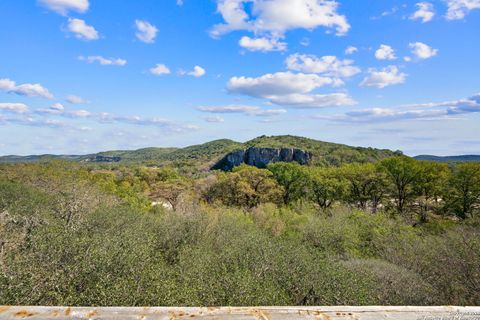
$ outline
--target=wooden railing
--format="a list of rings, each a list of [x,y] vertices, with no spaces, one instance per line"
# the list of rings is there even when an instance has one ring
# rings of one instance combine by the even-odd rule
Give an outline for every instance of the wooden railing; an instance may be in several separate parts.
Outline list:
[[[232,307],[190,308],[174,307],[170,308],[160,307],[42,307],[0,306],[0,320],[9,319],[29,319],[33,320],[44,319],[100,319],[111,320],[115,319],[124,320],[148,320],[152,319],[167,320],[192,320],[196,319],[209,320],[218,320],[222,319],[235,320],[279,320],[294,319],[317,320],[348,319],[367,320],[379,319],[424,320],[480,320],[480,307],[409,307],[405,306],[399,307],[388,307],[380,306],[358,307],[339,306],[335,307]]]

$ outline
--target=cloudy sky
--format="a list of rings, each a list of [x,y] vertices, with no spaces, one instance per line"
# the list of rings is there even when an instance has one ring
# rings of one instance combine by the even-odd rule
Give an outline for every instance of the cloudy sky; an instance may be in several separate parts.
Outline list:
[[[111,0],[0,0],[0,154],[83,153],[115,149],[132,149],[150,146],[184,146],[221,138],[243,141],[262,135],[294,134],[332,142],[402,150],[410,155],[430,153],[440,155],[480,153],[480,0],[434,0],[421,2],[405,0]]]

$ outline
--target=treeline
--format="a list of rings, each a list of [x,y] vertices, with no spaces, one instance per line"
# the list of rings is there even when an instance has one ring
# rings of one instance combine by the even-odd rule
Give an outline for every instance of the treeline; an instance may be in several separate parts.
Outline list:
[[[94,167],[59,161],[39,164],[0,165],[0,174],[13,180],[20,180],[29,175],[29,182],[36,186],[46,187],[48,180],[62,181],[47,187],[53,190],[69,181],[67,188],[77,188],[75,181],[89,181],[106,193],[118,198],[123,202],[138,210],[158,212],[165,208],[181,211],[193,210],[202,203],[220,206],[235,207],[250,210],[261,204],[271,203],[280,207],[293,205],[299,202],[314,204],[319,211],[329,213],[331,209],[344,206],[374,213],[379,211],[424,223],[431,216],[449,216],[464,220],[473,217],[480,209],[480,163],[448,164],[418,160],[402,156],[389,158],[375,163],[357,163],[338,166],[304,166],[294,163],[272,163],[265,169],[244,165],[234,168],[232,172],[208,172],[189,174],[173,167],[157,167],[110,165]]]
[[[429,213],[440,215],[454,215],[461,219],[472,217],[480,205],[480,164],[472,163],[461,164],[451,167],[446,164],[416,160],[406,157],[393,157],[377,163],[351,164],[338,167],[301,166],[295,163],[282,163],[270,164],[265,170],[247,166],[241,166],[228,173],[218,173],[217,181],[204,191],[204,198],[210,203],[220,202],[224,205],[248,208],[253,208],[262,203],[274,203],[280,205],[288,205],[298,201],[311,201],[321,210],[327,211],[338,203],[374,213],[380,210],[401,215],[414,214],[418,216],[419,222],[426,222]]]

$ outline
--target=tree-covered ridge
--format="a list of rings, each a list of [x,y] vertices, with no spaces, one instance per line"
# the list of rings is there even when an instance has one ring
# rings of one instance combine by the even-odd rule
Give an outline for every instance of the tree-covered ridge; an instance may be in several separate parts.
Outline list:
[[[98,155],[108,157],[121,157],[125,161],[145,161],[159,159],[177,150],[177,148],[157,148],[151,147],[149,148],[144,148],[136,150],[116,150],[101,152],[95,155]]]
[[[413,157],[418,160],[432,161],[441,162],[449,162],[453,163],[458,162],[480,162],[480,155],[469,155],[447,156],[442,156],[424,155],[421,155]]]
[[[12,155],[4,156],[0,156],[0,163],[25,163],[42,162],[54,160],[80,161],[87,158],[89,156],[69,155],[65,155],[43,154],[45,155],[40,155],[18,156]]]
[[[123,161],[128,162],[157,161],[175,161],[198,160],[209,160],[213,158],[236,149],[237,148],[241,148],[242,144],[228,139],[221,139],[198,145],[189,146],[184,148],[145,148],[136,150],[110,151],[98,153],[100,155],[114,157],[112,156],[117,156],[121,157]]]
[[[394,152],[390,150],[370,148],[356,147],[340,144],[326,142],[298,136],[284,135],[286,136],[262,136],[246,142],[245,145],[249,147],[286,148],[295,148],[305,150],[313,153],[313,160],[312,164],[321,165],[331,165],[336,166],[347,163],[362,162],[360,163],[373,162],[397,155],[402,153],[398,151]]]
[[[195,168],[206,169],[230,152],[251,147],[268,148],[298,148],[313,153],[313,165],[331,165],[336,166],[346,163],[361,162],[361,163],[378,161],[399,154],[399,152],[371,148],[353,147],[340,144],[325,142],[297,136],[262,136],[243,143],[225,139],[217,140],[198,145],[181,148],[147,148],[129,151],[125,150],[109,151],[96,154],[80,156],[55,156],[51,155],[45,156],[15,157],[0,157],[0,162],[30,162],[46,160],[57,158],[76,161],[84,161],[97,155],[108,157],[120,157],[122,163],[139,163],[155,165],[164,165],[171,162],[179,166],[189,166]]]

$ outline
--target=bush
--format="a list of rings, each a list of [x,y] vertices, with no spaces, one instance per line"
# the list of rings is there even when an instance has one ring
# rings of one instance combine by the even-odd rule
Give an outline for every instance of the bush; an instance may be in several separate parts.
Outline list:
[[[367,304],[374,305],[434,305],[440,302],[438,291],[419,274],[415,272],[381,260],[349,260],[342,263],[351,272],[358,275],[363,275],[368,281],[368,291]]]

